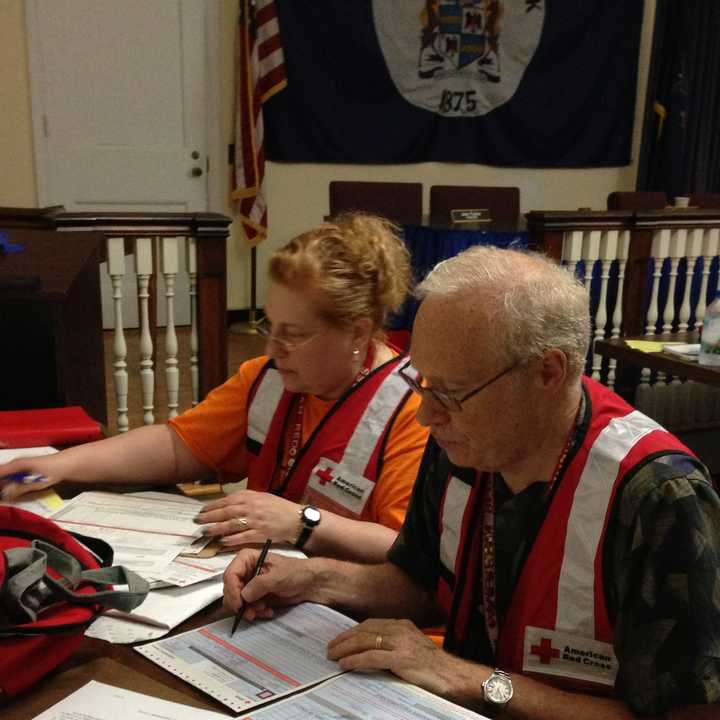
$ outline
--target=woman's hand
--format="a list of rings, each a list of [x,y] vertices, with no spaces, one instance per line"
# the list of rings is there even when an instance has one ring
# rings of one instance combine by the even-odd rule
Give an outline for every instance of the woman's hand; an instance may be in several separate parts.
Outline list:
[[[11,502],[28,493],[45,489],[64,480],[61,461],[58,454],[21,458],[16,459],[4,464],[0,464],[0,499],[5,502]],[[25,481],[10,478],[20,475],[32,478]]]
[[[267,538],[277,541],[293,541],[299,533],[301,505],[269,493],[249,490],[240,490],[220,500],[205,505],[195,521],[208,526],[203,531],[208,535],[220,537],[223,544],[234,546],[262,543]]]

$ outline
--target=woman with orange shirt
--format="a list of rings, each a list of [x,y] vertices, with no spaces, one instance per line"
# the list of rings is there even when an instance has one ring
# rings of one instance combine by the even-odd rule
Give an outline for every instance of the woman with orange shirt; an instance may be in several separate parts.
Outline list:
[[[194,408],[163,425],[148,426],[90,444],[73,447],[53,456],[16,460],[0,468],[0,477],[18,472],[42,474],[48,481],[32,485],[33,490],[65,480],[80,482],[184,482],[218,475],[221,481],[248,479],[247,488],[205,506],[197,518],[207,533],[234,547],[268,539],[289,541],[311,553],[367,562],[382,562],[402,523],[428,433],[415,420],[417,401],[397,372],[403,361],[385,342],[382,329],[389,313],[401,306],[410,285],[409,255],[390,222],[371,216],[351,213],[301,235],[273,253],[269,268],[270,283],[265,307],[266,318],[258,329],[267,339],[267,355],[242,364],[237,373]],[[27,486],[8,483],[2,491],[6,497],[21,493]]]

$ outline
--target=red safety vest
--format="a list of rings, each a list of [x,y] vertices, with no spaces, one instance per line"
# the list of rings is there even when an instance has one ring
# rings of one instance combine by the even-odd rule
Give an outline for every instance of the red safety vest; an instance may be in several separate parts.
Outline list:
[[[687,447],[651,419],[637,411],[605,387],[588,378],[582,378],[593,412],[582,444],[563,475],[518,580],[498,638],[495,664],[508,672],[521,673],[561,688],[598,694],[612,694],[618,666],[613,649],[613,628],[608,615],[603,589],[602,547],[613,501],[624,477],[650,456],[678,452],[695,457]],[[480,586],[480,560],[482,548],[482,521],[473,522],[473,508],[479,513],[483,482],[478,477],[472,486],[450,475],[441,507],[440,550],[442,564],[456,577],[454,589],[441,577],[438,588],[438,601],[449,616],[454,607],[455,617],[452,629],[453,640],[463,644],[473,608],[474,588]],[[476,526],[471,538],[467,535],[469,526]],[[466,554],[461,552],[469,540]]]
[[[382,469],[384,448],[388,434],[397,415],[412,392],[397,371],[406,358],[398,356],[376,368],[341,397],[332,407],[297,454],[295,461],[279,487],[272,487],[272,491],[295,502],[308,502],[346,517],[360,518]],[[261,372],[251,394],[248,416],[247,448],[251,456],[248,478],[248,489],[268,491],[283,456],[286,427],[291,424],[298,396],[285,390],[279,373],[268,363]]]

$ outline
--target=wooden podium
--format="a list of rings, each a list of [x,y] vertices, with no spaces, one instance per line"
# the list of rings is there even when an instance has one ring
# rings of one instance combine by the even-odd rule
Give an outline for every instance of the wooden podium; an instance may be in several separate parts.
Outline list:
[[[105,424],[107,419],[104,357],[99,270],[102,236],[98,233],[24,229],[3,229],[0,220],[0,232],[13,251],[0,254],[0,410],[48,408],[79,404],[96,420]],[[19,250],[11,245],[23,246]]]

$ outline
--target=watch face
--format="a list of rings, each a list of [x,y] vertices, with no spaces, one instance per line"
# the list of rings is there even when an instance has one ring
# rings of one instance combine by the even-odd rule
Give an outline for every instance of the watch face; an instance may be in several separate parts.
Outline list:
[[[511,680],[501,675],[493,674],[487,681],[485,685],[485,694],[488,700],[494,703],[501,704],[507,703],[512,698],[513,690]]]
[[[316,526],[320,522],[321,516],[320,511],[316,508],[312,506],[307,506],[309,507],[304,508],[302,517],[305,524],[309,526]]]

